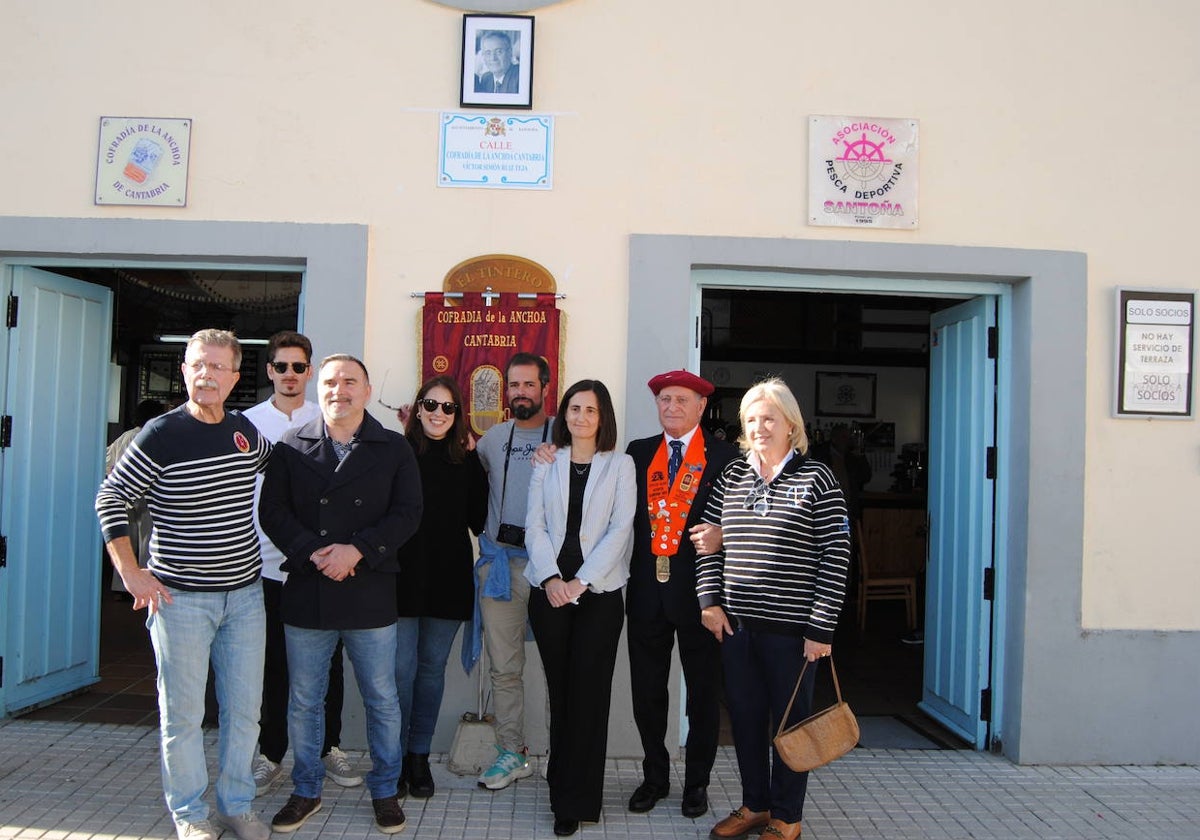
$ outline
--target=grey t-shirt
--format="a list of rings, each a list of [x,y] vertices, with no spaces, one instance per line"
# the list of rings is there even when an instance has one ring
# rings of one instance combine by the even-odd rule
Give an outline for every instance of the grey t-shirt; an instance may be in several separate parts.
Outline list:
[[[529,485],[531,477],[533,453],[543,441],[549,441],[553,418],[548,418],[545,425],[529,429],[515,428],[515,421],[510,420],[490,428],[477,443],[477,451],[488,474],[489,493],[488,510],[485,531],[490,538],[495,539],[502,521],[523,528],[525,523]],[[508,449],[510,430],[513,437],[507,477],[507,493],[504,492],[505,478],[505,457]],[[504,512],[500,510],[502,495],[504,502]]]

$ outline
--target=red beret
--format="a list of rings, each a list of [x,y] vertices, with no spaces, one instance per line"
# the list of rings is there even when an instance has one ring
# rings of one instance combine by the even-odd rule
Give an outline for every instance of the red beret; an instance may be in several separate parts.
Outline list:
[[[706,397],[712,394],[715,389],[713,384],[702,378],[686,370],[675,370],[660,374],[649,380],[648,385],[656,397],[664,388],[672,386],[681,386],[694,391],[702,397]]]

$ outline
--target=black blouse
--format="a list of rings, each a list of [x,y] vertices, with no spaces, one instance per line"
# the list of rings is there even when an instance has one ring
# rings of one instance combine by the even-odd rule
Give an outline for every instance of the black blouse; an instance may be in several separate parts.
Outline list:
[[[569,480],[569,497],[564,541],[557,559],[561,577],[565,581],[574,580],[584,561],[579,536],[582,520],[582,512],[586,485],[590,471],[590,463],[585,465],[571,463],[571,474]]]

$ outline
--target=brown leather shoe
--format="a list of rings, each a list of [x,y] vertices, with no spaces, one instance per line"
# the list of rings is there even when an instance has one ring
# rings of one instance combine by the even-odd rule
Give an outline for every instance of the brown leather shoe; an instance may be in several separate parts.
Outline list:
[[[752,811],[741,805],[728,816],[716,824],[708,836],[714,840],[738,840],[745,837],[753,831],[767,825],[770,819],[769,811],[757,812]]]
[[[801,835],[801,822],[789,823],[784,822],[778,819],[771,819],[768,824],[764,827],[760,837],[769,840],[797,840]]]

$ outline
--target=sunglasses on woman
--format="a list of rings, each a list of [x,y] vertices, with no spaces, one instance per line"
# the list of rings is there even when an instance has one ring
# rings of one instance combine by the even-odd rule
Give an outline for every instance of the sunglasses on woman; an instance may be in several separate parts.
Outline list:
[[[293,372],[297,374],[302,374],[306,372],[311,365],[306,362],[291,362],[290,366]],[[287,372],[289,366],[288,362],[279,361],[270,363],[274,371],[279,374],[283,374]]]
[[[433,413],[439,406],[445,415],[450,416],[455,414],[458,408],[458,404],[454,402],[440,402],[430,398],[425,398],[418,401],[418,405],[425,409],[428,412]]]
[[[756,476],[754,483],[747,496],[744,506],[746,510],[753,510],[756,515],[766,517],[770,511],[769,489],[767,484],[761,476]]]

